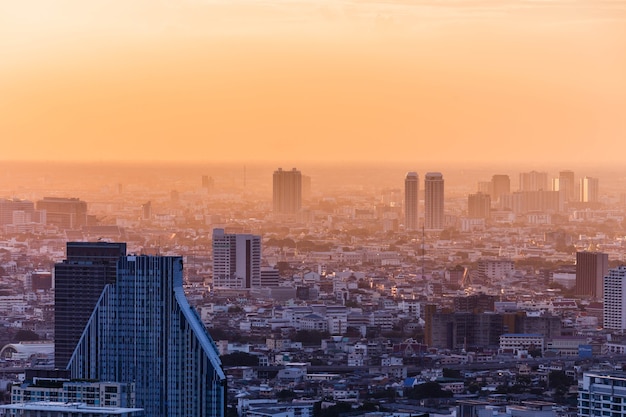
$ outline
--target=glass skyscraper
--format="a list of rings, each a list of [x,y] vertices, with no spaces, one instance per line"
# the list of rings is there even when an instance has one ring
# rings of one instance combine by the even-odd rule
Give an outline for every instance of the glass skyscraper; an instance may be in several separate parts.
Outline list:
[[[181,257],[149,256],[127,256],[119,258],[116,282],[105,287],[87,324],[68,365],[72,378],[135,383],[136,406],[144,409],[147,416],[153,417],[202,416],[221,417],[225,415],[226,378],[222,369],[217,349],[196,312],[190,306],[184,294],[182,284],[183,262]]]
[[[106,285],[115,283],[117,274],[117,264],[119,258],[126,255],[126,243],[90,242],[67,242],[66,260],[55,265],[55,366],[60,369],[65,368],[101,294]]]

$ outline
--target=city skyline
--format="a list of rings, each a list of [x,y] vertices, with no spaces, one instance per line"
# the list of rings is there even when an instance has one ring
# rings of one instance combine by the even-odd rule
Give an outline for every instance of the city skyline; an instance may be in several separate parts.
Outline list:
[[[625,130],[620,111],[626,103],[626,47],[624,1],[600,2],[561,1],[527,2],[519,0],[472,2],[301,2],[295,5],[281,0],[265,3],[250,0],[170,3],[99,1],[79,5],[55,4],[35,0],[26,4],[7,2],[0,5],[0,45],[6,57],[0,65],[0,135],[6,142],[3,160],[114,161],[286,161],[299,166],[301,162],[385,162],[482,163],[577,163],[584,148],[586,164],[617,164],[623,151]],[[88,144],[100,143],[97,153]]]

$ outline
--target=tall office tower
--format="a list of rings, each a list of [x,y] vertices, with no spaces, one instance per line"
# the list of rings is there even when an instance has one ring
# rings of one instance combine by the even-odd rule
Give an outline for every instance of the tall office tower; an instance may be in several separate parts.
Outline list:
[[[580,180],[580,201],[587,203],[595,203],[599,201],[599,179],[586,176]]]
[[[430,172],[426,174],[425,181],[425,229],[443,229],[444,225],[444,182],[442,174],[437,172]]]
[[[103,290],[106,285],[115,283],[117,271],[117,262],[120,257],[126,255],[126,243],[91,242],[67,242],[66,259],[60,263],[55,264],[54,272],[55,288],[55,308],[54,312],[55,322],[55,368],[65,368]]]
[[[294,214],[300,211],[302,200],[302,173],[294,168],[290,171],[283,171],[281,167],[273,174],[273,211],[280,214]]]
[[[519,178],[519,191],[549,191],[548,182],[548,174],[545,172],[530,171],[532,172],[520,173]]]
[[[615,330],[626,330],[626,266],[623,265],[616,268],[611,268],[604,277],[603,327],[604,329]]]
[[[419,186],[419,178],[417,172],[407,172],[405,179],[405,229],[408,231],[413,231],[418,230],[418,218]]]
[[[488,219],[490,216],[491,202],[491,198],[488,194],[484,194],[479,192],[474,194],[470,194],[468,197],[468,217],[473,218],[483,218]]]
[[[87,203],[77,198],[66,198],[44,197],[43,200],[39,200],[36,204],[37,210],[45,210],[46,214],[46,224],[53,225],[63,229],[75,229],[87,225]]]
[[[257,288],[261,286],[261,239],[259,235],[243,234],[226,234],[223,229],[216,228],[213,232],[213,239],[212,243],[213,253],[213,287],[221,287],[242,289],[251,288]]]
[[[577,192],[575,184],[575,179],[574,172],[569,170],[559,172],[558,183],[558,188],[553,189],[562,193],[565,202],[572,202],[577,201]]]
[[[603,278],[608,272],[608,254],[599,252],[590,252],[585,251],[576,253],[576,292],[578,295],[589,296],[596,298],[603,298]]]
[[[179,417],[187,416],[210,417],[223,417],[225,413],[226,380],[215,344],[206,330],[197,313],[190,306],[183,292],[183,257],[147,256],[127,256],[119,258],[116,282],[105,287],[68,365],[72,378],[129,383],[135,383],[135,406],[144,409],[146,417]]]
[[[494,201],[498,201],[502,195],[510,194],[510,179],[508,175],[499,174],[497,175],[493,175],[491,180],[492,186],[491,188],[492,190],[491,196]]]

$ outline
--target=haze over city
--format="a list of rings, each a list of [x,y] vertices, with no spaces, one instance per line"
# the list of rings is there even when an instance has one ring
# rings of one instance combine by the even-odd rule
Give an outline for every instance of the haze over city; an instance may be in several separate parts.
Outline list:
[[[274,162],[284,164],[315,162],[456,163],[618,165],[624,152],[626,89],[626,1],[606,1],[299,1],[94,1],[86,2],[33,0],[22,2],[3,2],[0,6],[0,134],[3,160],[76,161]]]
[[[0,416],[253,417],[623,417],[626,412],[626,130],[626,0],[23,0],[0,5]]]

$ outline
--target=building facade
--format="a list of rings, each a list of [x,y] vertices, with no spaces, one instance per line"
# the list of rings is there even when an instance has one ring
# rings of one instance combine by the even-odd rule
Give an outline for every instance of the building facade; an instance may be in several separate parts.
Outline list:
[[[430,172],[426,174],[425,181],[425,229],[436,230],[444,228],[444,180],[442,174],[437,172]]]
[[[183,262],[181,257],[149,256],[127,256],[119,259],[116,283],[107,285],[102,294],[68,365],[72,378],[135,383],[136,406],[145,410],[145,414],[152,417],[200,416],[223,417],[225,413],[226,378],[222,369],[218,351],[196,312],[190,306],[184,294],[182,283]]]
[[[234,288],[238,289],[257,288],[262,286],[261,277],[261,237],[257,235],[245,234],[226,234],[223,229],[216,228],[213,232],[212,249],[213,247],[213,283],[214,287]]]
[[[55,324],[55,367],[61,369],[65,368],[103,290],[106,285],[115,283],[117,272],[117,262],[119,258],[126,255],[126,243],[90,242],[68,242],[66,246],[66,260],[60,263],[55,264]]]
[[[622,372],[585,372],[578,386],[578,417],[605,416],[623,416],[626,412],[626,373]]]
[[[415,172],[407,172],[405,179],[405,229],[408,231],[414,231],[418,230],[418,213],[419,191],[419,175]]]

